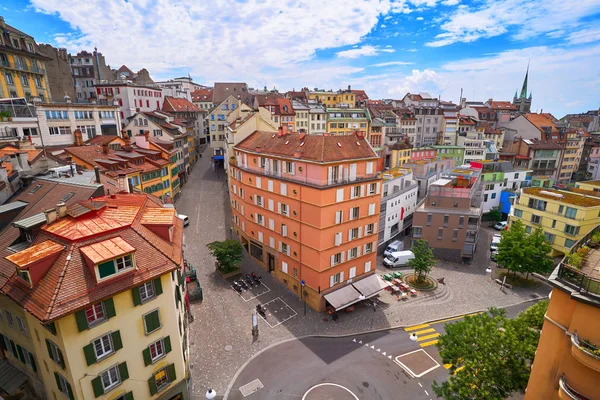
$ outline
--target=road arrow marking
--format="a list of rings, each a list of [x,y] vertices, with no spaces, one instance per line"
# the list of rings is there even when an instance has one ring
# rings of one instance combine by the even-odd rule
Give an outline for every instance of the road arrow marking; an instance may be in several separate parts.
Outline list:
[[[369,348],[374,349],[375,349],[374,345],[373,345]]]
[[[356,339],[354,337],[353,342],[356,342]]]
[[[386,356],[387,355],[386,352],[383,352],[382,355]]]
[[[367,344],[369,343],[365,344],[366,347],[370,346]]]
[[[388,358],[391,359],[392,359],[392,355],[388,355]]]
[[[375,351],[380,352],[381,352],[381,349],[378,349]]]
[[[362,344],[363,343],[361,339],[359,342],[359,344]]]

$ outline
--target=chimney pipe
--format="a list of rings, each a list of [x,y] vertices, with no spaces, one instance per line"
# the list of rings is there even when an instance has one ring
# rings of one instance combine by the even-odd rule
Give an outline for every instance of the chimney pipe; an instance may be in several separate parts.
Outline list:
[[[76,129],[74,132],[75,147],[76,146],[82,146],[83,144],[83,140],[82,133],[80,129]]]
[[[145,130],[144,133],[145,138],[146,142],[149,142],[150,133],[149,130]]]
[[[96,183],[101,184],[100,170],[101,169],[97,166],[94,167]]]
[[[47,225],[48,224],[51,224],[56,221],[57,217],[57,212],[55,208],[51,208],[53,209],[48,209],[44,211],[45,216]]]
[[[62,218],[66,216],[67,214],[67,207],[65,203],[63,202],[59,202],[56,206],[56,211],[58,215],[59,218]]]
[[[102,143],[102,152],[105,154],[109,154],[109,147],[108,143],[104,143],[103,145]]]

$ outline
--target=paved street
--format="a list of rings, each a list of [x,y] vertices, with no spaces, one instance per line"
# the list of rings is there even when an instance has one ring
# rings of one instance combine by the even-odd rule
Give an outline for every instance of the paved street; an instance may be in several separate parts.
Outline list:
[[[193,395],[202,399],[207,387],[213,387],[221,396],[238,369],[257,352],[281,341],[313,335],[344,335],[378,329],[415,325],[428,321],[484,310],[492,306],[507,306],[547,295],[550,288],[541,284],[537,287],[502,291],[484,273],[490,256],[486,253],[492,231],[486,229],[482,231],[475,261],[472,265],[441,263],[431,272],[434,278],[444,277],[446,284],[439,287],[435,292],[419,293],[417,297],[401,302],[386,292],[380,294],[375,313],[370,305],[358,306],[353,313],[343,313],[335,323],[329,316],[308,310],[305,316],[303,303],[280,285],[246,255],[242,267],[245,274],[254,271],[263,276],[263,281],[269,290],[247,301],[231,288],[230,283],[214,273],[214,260],[206,248],[207,243],[228,238],[230,234],[229,198],[226,190],[224,172],[210,169],[210,149],[207,149],[193,170],[189,182],[184,186],[181,198],[176,205],[178,212],[189,216],[190,224],[185,230],[185,256],[195,267],[204,291],[204,302],[191,304],[191,313],[195,320],[190,325],[190,344],[191,386]],[[260,336],[254,341],[251,332],[251,313],[258,302],[272,304],[274,311],[285,305],[293,311],[287,310],[283,323],[270,317],[259,321]]]
[[[435,399],[432,388],[433,380],[439,382],[448,378],[448,371],[441,360],[433,339],[444,333],[445,324],[455,322],[461,318],[453,318],[448,321],[417,325],[402,329],[336,338],[313,337],[289,341],[274,346],[254,357],[242,370],[231,385],[228,398],[232,400],[247,399],[265,399],[300,398],[316,385],[328,383],[342,386],[361,399]],[[507,316],[513,317],[532,304],[524,304],[507,308]],[[339,387],[327,385],[332,399],[346,398]],[[416,341],[409,340],[411,332],[417,335]],[[310,392],[306,399],[312,399]]]

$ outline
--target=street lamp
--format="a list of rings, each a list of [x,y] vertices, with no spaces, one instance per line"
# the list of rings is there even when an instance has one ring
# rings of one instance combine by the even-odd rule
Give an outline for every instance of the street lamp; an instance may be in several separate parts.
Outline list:
[[[210,400],[215,399],[216,395],[217,395],[215,391],[210,388],[209,388],[206,393],[205,396],[206,399]]]
[[[417,337],[416,333],[412,332],[414,333],[411,333],[410,338],[411,341],[417,341],[418,337]]]

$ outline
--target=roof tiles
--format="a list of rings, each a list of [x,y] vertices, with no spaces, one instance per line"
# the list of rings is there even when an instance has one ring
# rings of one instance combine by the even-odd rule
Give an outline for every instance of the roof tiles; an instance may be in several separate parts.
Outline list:
[[[136,249],[120,237],[118,236],[106,240],[94,243],[88,246],[80,247],[80,251],[94,264],[96,264],[122,256],[133,252]]]

